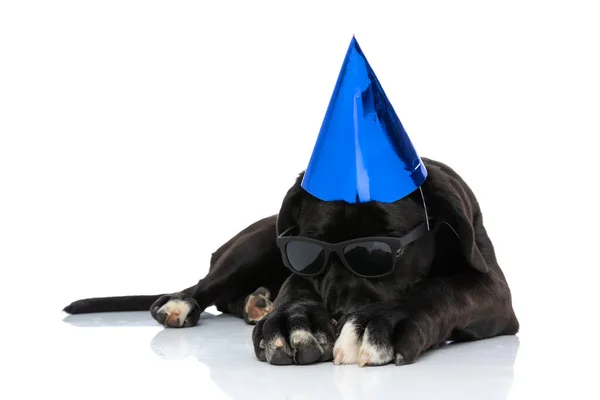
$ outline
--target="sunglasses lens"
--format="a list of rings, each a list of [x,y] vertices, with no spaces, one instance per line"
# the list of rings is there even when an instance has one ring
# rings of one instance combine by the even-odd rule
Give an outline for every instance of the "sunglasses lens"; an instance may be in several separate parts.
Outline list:
[[[376,276],[385,274],[390,272],[393,266],[393,259],[391,247],[385,243],[377,241],[367,241],[348,245],[344,249],[344,256],[350,268],[357,273],[364,276]]]
[[[325,257],[323,249],[319,244],[300,241],[291,241],[286,246],[286,255],[292,268],[301,274],[314,274],[320,271],[323,266]]]

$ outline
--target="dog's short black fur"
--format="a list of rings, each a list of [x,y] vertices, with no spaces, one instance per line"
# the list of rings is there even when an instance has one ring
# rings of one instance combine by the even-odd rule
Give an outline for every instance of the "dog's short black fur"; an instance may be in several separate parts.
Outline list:
[[[394,275],[376,279],[365,279],[353,275],[333,256],[324,276],[309,278],[294,275],[283,265],[280,252],[275,243],[276,236],[292,225],[298,225],[299,235],[335,242],[366,236],[400,236],[426,220],[426,214],[420,190],[390,205],[374,202],[359,204],[320,201],[300,188],[302,173],[285,196],[279,214],[260,220],[243,230],[213,253],[209,273],[195,285],[179,293],[154,296],[130,296],[79,300],[66,307],[65,311],[73,314],[104,311],[149,310],[156,320],[168,327],[186,327],[195,325],[204,309],[214,304],[220,311],[238,316],[255,325],[253,339],[256,358],[274,364],[306,364],[333,360],[337,364],[381,365],[393,362],[399,365],[413,362],[424,351],[452,341],[468,341],[518,333],[519,324],[513,310],[510,289],[496,259],[493,245],[485,230],[479,205],[471,190],[458,174],[442,163],[423,158],[429,175],[422,189],[431,228],[429,233],[406,247],[398,259]]]

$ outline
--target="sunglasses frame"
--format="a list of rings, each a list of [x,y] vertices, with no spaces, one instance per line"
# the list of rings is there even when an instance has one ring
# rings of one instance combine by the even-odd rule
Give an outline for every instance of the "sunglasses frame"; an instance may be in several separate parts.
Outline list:
[[[306,277],[314,277],[324,273],[328,265],[331,254],[335,253],[348,271],[357,276],[370,279],[385,277],[394,273],[399,250],[420,238],[430,231],[428,222],[423,222],[401,237],[366,237],[358,238],[336,243],[330,243],[311,238],[298,236],[285,236],[298,226],[292,226],[276,237],[276,243],[281,253],[284,265],[295,274]],[[346,259],[344,253],[344,249],[349,245],[363,242],[381,242],[386,244],[391,247],[392,261],[392,265],[389,271],[378,275],[366,275],[360,274],[353,270]],[[324,259],[322,265],[318,271],[310,274],[300,272],[293,268],[287,255],[286,246],[293,241],[298,241],[317,244],[320,245],[324,254]]]

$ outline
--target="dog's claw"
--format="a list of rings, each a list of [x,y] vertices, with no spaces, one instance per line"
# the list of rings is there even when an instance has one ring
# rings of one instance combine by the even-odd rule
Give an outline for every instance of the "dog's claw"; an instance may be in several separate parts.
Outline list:
[[[343,361],[344,356],[343,352],[340,350],[336,350],[334,356],[334,363],[335,365],[339,365],[342,364],[342,359]]]
[[[401,366],[405,364],[405,358],[399,353],[397,353],[395,357],[394,362],[396,366]]]
[[[362,352],[361,353],[359,358],[358,365],[359,367],[363,367],[367,365],[369,362],[369,357],[366,353]]]

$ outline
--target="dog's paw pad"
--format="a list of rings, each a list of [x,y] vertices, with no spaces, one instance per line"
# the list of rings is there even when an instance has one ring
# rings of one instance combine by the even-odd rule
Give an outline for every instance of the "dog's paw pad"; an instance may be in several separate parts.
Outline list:
[[[359,337],[357,331],[357,327],[352,320],[346,322],[342,328],[338,338],[335,343],[333,351],[334,364],[338,365],[343,364],[355,364],[358,362],[362,341]]]
[[[172,296],[167,299],[159,299],[151,308],[151,314],[154,318],[156,320],[164,326],[170,328],[178,328],[192,326],[196,324],[200,313],[197,302],[189,296],[180,294]]]
[[[247,297],[244,307],[244,319],[249,324],[255,324],[262,319],[274,309],[270,297],[270,292],[264,288],[260,288]]]

